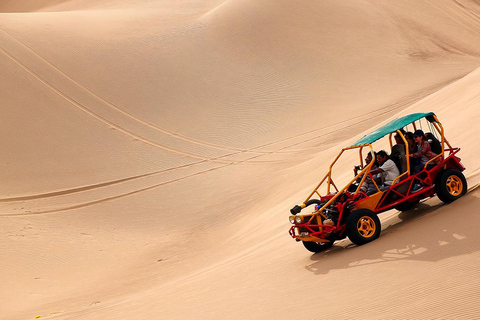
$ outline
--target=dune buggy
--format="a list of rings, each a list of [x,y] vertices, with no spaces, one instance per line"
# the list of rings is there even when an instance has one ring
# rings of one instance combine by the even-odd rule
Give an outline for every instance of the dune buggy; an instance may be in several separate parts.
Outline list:
[[[394,208],[401,211],[409,210],[423,199],[437,195],[439,199],[445,203],[453,202],[467,192],[467,181],[462,173],[465,169],[457,155],[461,148],[452,146],[445,137],[443,127],[434,112],[411,114],[394,120],[365,136],[351,146],[343,148],[331,164],[327,173],[302,204],[293,206],[289,220],[292,225],[288,233],[297,241],[301,241],[307,250],[316,253],[331,247],[335,241],[348,237],[354,244],[362,245],[372,241],[380,236],[381,226],[378,214]],[[396,177],[389,188],[382,191],[370,172],[375,162],[375,156],[369,163],[363,162],[363,153],[374,150],[372,144],[382,138],[387,138],[390,145],[392,157],[396,157],[400,175]],[[404,134],[408,130],[414,131],[425,126],[430,130],[425,135],[429,138],[428,142],[437,155],[431,159],[415,175],[412,170],[414,158],[410,158],[408,143]],[[337,188],[332,177],[332,169],[343,154],[353,151],[358,152],[360,165],[356,168],[360,171],[341,189]],[[392,143],[392,135],[400,137],[403,142],[400,148]],[[373,192],[366,193],[363,187],[367,180],[373,185]],[[313,212],[301,215],[302,210],[313,205]],[[320,187],[327,190],[325,195],[320,195]],[[418,191],[413,186],[422,186]],[[387,142],[383,139],[383,143],[387,146]]]

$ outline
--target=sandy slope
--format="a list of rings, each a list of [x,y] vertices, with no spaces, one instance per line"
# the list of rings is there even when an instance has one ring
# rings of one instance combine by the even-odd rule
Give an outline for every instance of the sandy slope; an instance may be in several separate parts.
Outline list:
[[[131,319],[316,318],[474,318],[478,313],[479,283],[476,271],[480,257],[477,250],[478,190],[446,207],[435,198],[406,213],[390,212],[381,215],[384,232],[378,241],[358,248],[345,239],[327,253],[312,255],[288,237],[288,208],[302,201],[339,149],[392,117],[418,111],[434,111],[445,126],[449,140],[462,148],[461,155],[471,187],[479,182],[478,132],[480,95],[480,8],[475,1],[341,1],[191,0],[80,1],[28,0],[0,2],[0,94],[2,150],[0,196],[0,298],[0,318],[111,319],[121,316]]]

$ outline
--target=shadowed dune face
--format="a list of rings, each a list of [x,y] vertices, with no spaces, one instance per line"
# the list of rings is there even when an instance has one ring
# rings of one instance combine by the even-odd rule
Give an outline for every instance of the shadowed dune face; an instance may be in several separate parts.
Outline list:
[[[0,5],[0,12],[6,13],[29,12],[37,11],[46,8],[60,4],[69,1],[67,0],[48,0],[39,1],[37,0],[31,1],[25,0],[27,1],[4,0]]]
[[[478,190],[449,206],[440,205],[437,199],[426,200],[417,210],[399,216],[395,210],[382,216],[385,232],[375,243],[356,248],[346,239],[324,254],[311,256],[288,236],[288,209],[305,199],[340,149],[390,119],[407,113],[433,111],[444,124],[449,142],[463,149],[460,153],[471,187],[480,181],[477,132],[480,98],[480,8],[477,1],[408,1],[166,0],[104,1],[9,0],[0,2],[0,136],[2,140],[0,197],[1,315],[14,320],[57,312],[55,319],[107,319],[119,314],[129,318],[274,318],[318,317],[318,288],[329,287],[330,295],[321,300],[322,314],[344,318],[403,318],[452,316],[448,299],[465,302],[454,310],[464,317],[475,314],[478,284],[475,266],[479,259],[473,212],[478,204]],[[396,293],[407,296],[412,288],[419,302],[412,306]],[[439,282],[453,273],[456,286]],[[352,167],[343,163],[337,170],[351,173]],[[434,289],[434,297],[419,294]],[[461,263],[463,275],[456,271]]]
[[[176,1],[166,0],[138,0],[134,1],[122,0],[104,0],[100,1],[94,0],[24,0],[20,1],[8,0],[4,0],[0,5],[0,12],[11,13],[46,12],[59,12],[94,9],[101,10],[122,9],[126,8],[139,9],[149,9],[154,8],[158,10],[185,15],[197,10],[207,10],[226,1],[224,0],[207,0],[203,1],[191,0],[180,0]]]

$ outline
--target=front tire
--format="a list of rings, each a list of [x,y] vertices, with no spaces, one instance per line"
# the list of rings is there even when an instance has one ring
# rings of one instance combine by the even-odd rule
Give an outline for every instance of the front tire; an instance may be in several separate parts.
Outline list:
[[[447,169],[439,174],[436,180],[435,186],[435,190],[439,199],[445,203],[450,203],[456,200],[462,196],[467,192],[467,182],[462,172],[458,170],[454,169]]]
[[[362,245],[372,241],[378,238],[380,234],[381,230],[381,226],[380,221],[377,215],[370,210],[365,209],[361,209],[352,212],[347,219],[346,225],[346,229],[347,235],[351,242],[357,245]]]
[[[323,251],[329,248],[333,245],[334,241],[326,242],[316,242],[302,241],[303,244],[305,248],[309,251],[314,253],[318,253]]]

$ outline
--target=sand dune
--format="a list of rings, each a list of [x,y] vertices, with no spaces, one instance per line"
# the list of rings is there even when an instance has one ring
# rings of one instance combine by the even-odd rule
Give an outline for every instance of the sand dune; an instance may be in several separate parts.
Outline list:
[[[476,1],[357,1],[183,0],[90,1],[25,0],[0,2],[0,93],[2,152],[2,177],[0,187],[1,319],[110,319],[120,316],[131,319],[221,319],[268,318],[375,319],[476,318],[480,284],[476,272],[479,259],[476,226],[480,176],[478,131],[480,95],[480,7]],[[383,234],[376,242],[358,248],[345,239],[323,254],[311,255],[288,236],[288,212],[317,182],[338,150],[392,118],[418,111],[433,111],[438,115],[452,144],[459,145],[471,192],[453,204],[443,205],[435,197],[402,214],[394,210],[381,215]]]

